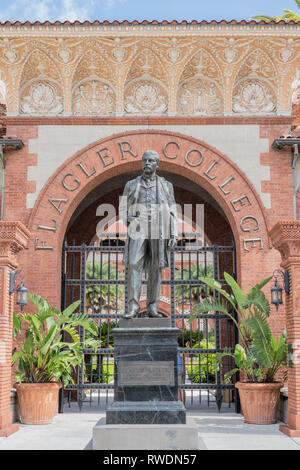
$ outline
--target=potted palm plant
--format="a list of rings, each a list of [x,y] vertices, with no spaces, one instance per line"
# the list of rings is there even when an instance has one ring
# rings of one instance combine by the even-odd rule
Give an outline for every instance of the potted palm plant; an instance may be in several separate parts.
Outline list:
[[[49,424],[58,411],[58,391],[61,386],[61,381],[65,385],[72,381],[72,373],[75,367],[80,364],[83,358],[82,346],[77,327],[81,326],[88,330],[94,331],[92,320],[85,315],[74,312],[81,302],[77,301],[61,312],[50,306],[47,301],[36,295],[29,295],[29,299],[37,308],[37,313],[14,313],[13,322],[13,336],[17,349],[12,358],[12,364],[18,364],[18,371],[14,372],[17,379],[15,386],[17,391],[20,417],[22,424]],[[84,347],[98,347],[98,342],[94,338],[90,338],[85,342]],[[62,340],[65,333],[69,335],[70,342]]]
[[[242,412],[246,423],[257,424],[272,424],[277,422],[278,409],[280,397],[280,390],[283,385],[282,381],[286,381],[287,367],[286,331],[284,331],[276,341],[268,324],[268,319],[270,311],[270,305],[261,289],[269,282],[271,278],[266,279],[257,284],[246,294],[242,290],[233,278],[228,273],[224,273],[225,281],[232,291],[231,296],[223,289],[221,284],[212,278],[204,277],[200,280],[219,293],[220,297],[205,299],[193,309],[192,320],[200,314],[212,311],[224,313],[233,321],[239,331],[239,342],[233,350],[227,348],[221,353],[216,353],[216,369],[222,366],[222,359],[226,356],[233,357],[236,367],[224,374],[224,379],[227,384],[236,373],[240,372],[243,379],[235,384],[240,396]]]

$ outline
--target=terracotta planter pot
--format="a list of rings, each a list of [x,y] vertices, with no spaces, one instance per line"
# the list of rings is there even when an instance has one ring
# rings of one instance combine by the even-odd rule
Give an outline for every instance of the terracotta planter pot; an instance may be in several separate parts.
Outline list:
[[[244,416],[244,422],[250,424],[275,424],[277,421],[280,398],[280,390],[284,384],[280,383],[251,383],[237,382],[235,385],[239,392],[241,404],[242,412]]]
[[[58,383],[23,383],[14,385],[17,391],[19,408],[20,420],[23,424],[48,424],[52,422],[53,418],[58,412],[58,392],[62,385]]]

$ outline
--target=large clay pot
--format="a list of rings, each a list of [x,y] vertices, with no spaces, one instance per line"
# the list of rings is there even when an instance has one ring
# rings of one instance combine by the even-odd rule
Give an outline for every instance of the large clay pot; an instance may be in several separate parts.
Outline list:
[[[13,385],[17,389],[20,420],[22,424],[47,424],[51,423],[54,417],[58,412],[58,392],[62,385],[58,383],[22,383]]]
[[[253,383],[237,382],[235,385],[239,392],[242,412],[244,416],[244,422],[250,424],[274,424],[277,422],[280,397],[280,390],[284,385],[281,383]]]

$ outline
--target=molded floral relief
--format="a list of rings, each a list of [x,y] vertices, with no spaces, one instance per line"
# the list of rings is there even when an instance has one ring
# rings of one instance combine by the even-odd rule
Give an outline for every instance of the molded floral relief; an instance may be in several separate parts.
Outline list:
[[[269,57],[262,50],[257,49],[248,56],[242,65],[236,78],[232,94],[232,110],[236,113],[268,113],[275,112],[277,108],[276,90],[277,86],[275,70]]]
[[[223,109],[222,94],[216,83],[203,79],[193,79],[183,83],[179,89],[178,94],[178,112],[185,114],[215,114],[222,113]]]
[[[110,114],[114,112],[156,114],[168,112],[182,114],[204,114],[211,115],[223,113],[273,113],[278,110],[288,112],[291,106],[291,87],[300,58],[300,40],[297,35],[286,35],[252,32],[240,35],[233,31],[230,35],[225,26],[222,34],[209,34],[186,29],[186,34],[175,35],[173,28],[163,34],[155,26],[153,31],[145,26],[145,35],[131,35],[120,30],[107,34],[91,34],[92,30],[77,27],[74,31],[56,29],[46,34],[28,25],[24,35],[17,34],[13,37],[11,29],[4,30],[0,42],[0,69],[5,75],[8,113],[32,113],[61,112],[61,97],[67,114]],[[32,95],[44,96],[40,104],[27,102]],[[43,87],[38,87],[37,83],[44,83]]]
[[[74,89],[72,99],[72,113],[80,115],[87,115],[92,114],[96,115],[103,114],[110,114],[114,112],[116,103],[115,97],[115,93],[110,86],[100,81],[95,80],[91,80],[80,84]]]
[[[57,52],[57,53],[59,57],[64,63],[68,63],[71,59],[72,55],[72,53],[70,49],[65,43],[65,41],[61,38],[59,38],[58,43],[59,41],[59,46]]]
[[[19,104],[20,113],[27,114],[59,114],[63,112],[64,106],[61,78],[53,62],[46,54],[39,50],[35,50],[29,57],[24,67],[21,80],[20,93],[20,106]]]
[[[107,65],[107,60],[103,58],[101,54],[91,49],[82,57],[78,64],[73,77],[72,98],[72,113],[80,115],[89,115],[110,114],[115,112],[116,106],[116,98],[113,85],[114,81],[112,69]]]
[[[148,80],[141,80],[129,86],[126,90],[124,108],[126,113],[135,114],[163,114],[167,112],[168,106],[168,99],[166,91],[162,87],[155,83]]]
[[[237,113],[241,113],[245,112],[252,113],[267,113],[276,111],[276,98],[273,91],[266,85],[258,80],[251,79],[247,79],[235,86],[232,107],[233,111]]]
[[[124,95],[124,109],[126,113],[133,114],[163,114],[167,112],[168,108],[168,94],[166,86],[168,83],[168,77],[162,65],[156,56],[150,50],[146,49],[144,54],[139,55],[132,64],[126,79]]]
[[[23,91],[20,104],[20,109],[21,113],[28,114],[58,114],[62,113],[64,108],[63,103],[63,98],[60,91],[56,86],[48,82],[43,82],[39,81],[32,84]]]
[[[185,114],[217,114],[223,112],[223,100],[222,81],[219,69],[213,58],[207,51],[202,49],[191,59],[184,69],[180,79],[177,94],[177,112]]]

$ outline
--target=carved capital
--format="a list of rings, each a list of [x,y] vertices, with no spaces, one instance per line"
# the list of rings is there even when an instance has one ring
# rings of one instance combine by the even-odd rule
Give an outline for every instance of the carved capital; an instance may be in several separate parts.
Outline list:
[[[0,221],[0,260],[4,258],[9,259],[15,260],[18,253],[20,251],[27,248],[29,237],[30,239],[31,234],[27,228],[20,222]]]
[[[274,247],[280,251],[283,263],[296,262],[300,262],[300,221],[278,221],[269,232],[272,243]]]

